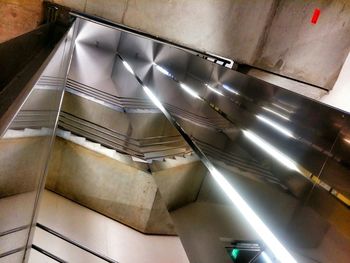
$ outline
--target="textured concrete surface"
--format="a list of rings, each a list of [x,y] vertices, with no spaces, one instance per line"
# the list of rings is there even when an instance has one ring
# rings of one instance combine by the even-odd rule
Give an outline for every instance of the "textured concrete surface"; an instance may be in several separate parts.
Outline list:
[[[50,1],[62,5],[67,6],[76,10],[80,11],[84,11],[86,7],[86,4],[87,0],[57,0],[53,1]]]
[[[175,230],[173,222],[169,215],[168,211],[165,205],[165,202],[160,193],[159,190],[157,190],[153,204],[152,209],[149,216],[146,227],[144,232],[147,233],[153,233],[151,232],[159,233],[163,233],[165,228],[166,229],[172,229],[175,234],[177,234],[176,230]]]
[[[41,24],[43,19],[43,15],[42,0],[0,0],[0,43],[35,29],[39,25]]]
[[[126,10],[128,6],[128,0],[94,0],[92,1],[86,1],[86,5],[85,12],[108,19],[114,21],[123,21],[123,18]]]
[[[190,203],[195,202],[199,193],[202,183],[207,172],[205,166],[199,161],[191,163],[166,169],[158,170],[159,166],[158,167],[156,163],[151,165],[151,169],[158,187],[159,187],[160,191],[169,211],[177,209]]]
[[[46,184],[46,188],[55,192],[138,230],[145,233],[158,234],[176,234],[173,224],[166,209],[174,210],[193,202],[197,199],[203,179],[207,172],[205,167],[197,160],[186,163],[180,159],[179,165],[175,165],[177,160],[170,160],[172,165],[162,165],[164,161],[156,161],[150,167],[152,174],[112,159],[76,144],[57,137],[50,165]],[[160,195],[158,187],[162,190]]]
[[[58,193],[72,200],[99,212],[142,232],[156,234],[175,234],[173,226],[162,200],[156,197],[157,193],[157,187],[151,174],[145,172],[112,159],[60,138],[56,140],[47,180],[46,184],[46,188]],[[148,222],[152,212],[152,221],[162,222],[160,224],[149,224]],[[158,211],[151,211],[155,208]]]
[[[45,159],[47,151],[46,147],[48,142],[47,137],[31,137],[33,138],[10,139],[6,139],[0,140],[0,197],[3,197],[26,192],[33,191],[36,189],[40,175],[45,163]],[[31,153],[35,152],[35,154]]]
[[[340,108],[341,109],[346,112],[350,113],[350,99],[349,101],[350,95],[350,53],[349,53],[346,61],[343,66],[338,78],[335,84],[333,89],[331,90],[329,94],[326,95],[321,98],[321,101],[334,107]]]
[[[324,0],[310,1],[298,1],[288,0],[286,1],[278,1],[273,19],[264,36],[261,43],[261,49],[257,52],[254,65],[284,75],[308,82],[328,89],[332,88],[336,80],[340,70],[350,49],[350,2],[345,0],[328,1]],[[310,23],[311,17],[315,8],[319,8],[321,12],[318,23],[314,25]]]

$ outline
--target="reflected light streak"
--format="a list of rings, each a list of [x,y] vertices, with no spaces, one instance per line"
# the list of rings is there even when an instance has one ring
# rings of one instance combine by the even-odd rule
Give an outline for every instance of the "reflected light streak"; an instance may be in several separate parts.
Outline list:
[[[350,139],[344,138],[344,141],[349,144],[350,144]]]
[[[272,103],[272,105],[281,109],[291,114],[295,112],[293,111],[292,111],[288,109],[287,109],[280,105],[276,103]]]
[[[205,84],[206,87],[212,91],[218,94],[218,95],[225,96],[223,94],[209,85],[207,84]]]
[[[193,97],[199,99],[201,99],[197,92],[196,92],[190,88],[186,85],[182,83],[180,83],[180,87]]]
[[[155,66],[158,71],[167,76],[171,77],[170,71],[169,73],[167,70],[153,62],[152,64]]]
[[[165,111],[165,109],[161,102],[159,100],[148,87],[144,86],[143,87],[143,88],[145,92],[147,95],[156,106],[163,112]]]
[[[262,258],[263,258],[264,262],[269,263],[274,263],[272,261],[265,251],[264,250],[261,254]]]
[[[273,121],[261,115],[257,115],[256,117],[261,121],[272,127],[281,133],[289,137],[295,138],[291,131],[290,131],[284,127]]]
[[[263,107],[264,110],[270,112],[275,115],[279,117],[289,121],[290,119],[287,117],[277,112],[272,110],[272,109],[265,107]]]
[[[255,213],[252,209],[226,179],[214,166],[209,170],[212,176],[221,188],[230,199],[235,206],[236,206],[238,210],[250,225],[257,233],[260,237],[270,249],[271,251],[280,262],[289,263],[295,263],[297,262],[289,253],[269,229]]]
[[[230,92],[237,95],[241,95],[239,93],[226,85],[222,85],[224,89],[225,89]]]
[[[129,64],[125,61],[122,61],[122,62],[124,66],[128,71],[134,75],[135,75],[134,71],[133,70]]]
[[[287,156],[281,152],[273,146],[258,136],[254,133],[248,130],[243,130],[244,135],[251,141],[264,151],[286,167],[290,169],[298,172],[301,173],[297,166],[295,162]]]

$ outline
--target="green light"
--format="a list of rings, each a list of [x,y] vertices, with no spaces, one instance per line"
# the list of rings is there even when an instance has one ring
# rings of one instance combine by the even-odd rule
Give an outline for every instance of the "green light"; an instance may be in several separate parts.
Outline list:
[[[237,259],[238,256],[240,251],[239,249],[234,248],[231,253],[231,254],[233,258],[233,259]]]

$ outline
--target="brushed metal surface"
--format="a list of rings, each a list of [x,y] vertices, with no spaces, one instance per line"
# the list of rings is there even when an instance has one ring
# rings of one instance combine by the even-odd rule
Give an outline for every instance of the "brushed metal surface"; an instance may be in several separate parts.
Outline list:
[[[145,92],[144,86],[148,87],[165,108],[161,110],[202,160],[211,173],[204,180],[196,201],[180,208],[169,211],[188,256],[191,262],[232,262],[225,248],[234,240],[259,241],[274,262],[286,262],[275,253],[274,248],[245,214],[246,210],[223,190],[223,186],[218,183],[212,171],[217,171],[255,213],[297,262],[346,262],[350,255],[350,170],[350,116],[323,104],[254,78],[217,65],[187,52],[143,37],[81,20],[72,66],[69,75],[70,83],[78,83],[83,91],[85,85],[104,93],[132,103],[118,105],[128,115],[126,108],[140,109],[151,101]],[[164,136],[167,132],[155,123],[153,130]],[[96,93],[88,95],[94,97]]]

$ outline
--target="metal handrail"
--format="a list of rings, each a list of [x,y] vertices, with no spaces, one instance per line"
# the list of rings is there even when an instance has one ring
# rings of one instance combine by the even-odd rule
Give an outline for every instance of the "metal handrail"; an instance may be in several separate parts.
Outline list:
[[[107,262],[112,263],[119,263],[119,262],[91,249],[83,245],[82,245],[75,241],[65,236],[50,228],[39,223],[37,223],[36,226],[41,229],[65,241],[89,253]],[[67,262],[61,259],[41,248],[35,245],[31,245],[33,246],[31,247],[41,252],[59,262],[62,262],[64,263]],[[41,251],[38,250],[39,248]]]
[[[39,252],[40,253],[41,253],[54,260],[60,263],[68,263],[68,261],[66,261],[47,251],[40,247],[33,244],[32,244],[31,248]]]

